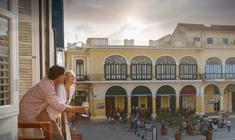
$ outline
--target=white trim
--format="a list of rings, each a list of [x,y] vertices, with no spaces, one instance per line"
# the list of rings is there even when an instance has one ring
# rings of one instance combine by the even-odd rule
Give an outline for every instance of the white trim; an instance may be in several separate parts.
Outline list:
[[[32,59],[32,85],[35,85],[39,80],[40,82],[40,60],[39,47],[40,49],[39,42],[39,17],[39,11],[38,0],[33,0],[32,3],[31,8],[32,14],[32,24],[31,28],[32,32],[32,47],[31,45],[32,51]]]

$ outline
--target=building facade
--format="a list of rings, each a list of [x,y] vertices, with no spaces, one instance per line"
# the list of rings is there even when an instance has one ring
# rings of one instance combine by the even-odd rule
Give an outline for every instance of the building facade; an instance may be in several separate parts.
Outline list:
[[[0,140],[14,140],[18,139],[18,125],[19,97],[23,96],[26,92],[44,76],[45,76],[50,66],[55,64],[55,58],[54,35],[52,28],[52,1],[44,0],[1,0],[0,3]]]
[[[121,111],[125,111],[130,115],[132,108],[136,107],[149,108],[154,118],[158,111],[174,111],[178,109],[188,108],[194,110],[199,114],[225,112],[235,112],[235,31],[235,26],[219,25],[212,25],[208,27],[200,24],[195,24],[179,23],[173,33],[156,40],[150,40],[148,46],[140,46],[134,45],[134,40],[124,40],[124,45],[110,45],[107,38],[89,38],[85,44],[74,44],[67,48],[66,57],[66,68],[75,71],[76,77],[79,84],[74,98],[81,96],[85,100],[90,102],[90,113],[92,119],[104,119],[111,108],[114,108]]]

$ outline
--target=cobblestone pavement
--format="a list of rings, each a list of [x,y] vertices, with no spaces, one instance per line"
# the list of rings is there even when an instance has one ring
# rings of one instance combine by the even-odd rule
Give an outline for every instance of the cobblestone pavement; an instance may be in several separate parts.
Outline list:
[[[102,123],[86,122],[80,121],[78,125],[78,132],[83,134],[83,140],[142,140],[141,135],[139,136],[132,131],[129,131],[129,125],[127,124],[114,124]],[[235,118],[232,118],[232,125],[231,130],[232,131],[228,132],[227,128],[218,129],[217,131],[213,133],[213,140],[235,140]],[[169,128],[168,131],[168,135],[166,136],[161,136],[159,131],[160,126],[159,125],[157,136],[157,140],[175,140],[174,135],[175,131],[173,128]],[[205,140],[205,137],[201,135],[194,135],[192,136],[186,135],[184,131],[182,135],[182,140]],[[143,140],[152,140],[152,131],[147,131],[146,134],[147,137]]]

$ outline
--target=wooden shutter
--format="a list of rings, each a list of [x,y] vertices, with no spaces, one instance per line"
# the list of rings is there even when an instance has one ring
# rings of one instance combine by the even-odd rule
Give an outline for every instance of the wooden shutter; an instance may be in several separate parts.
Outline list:
[[[32,41],[32,8],[31,0],[19,0],[18,3],[19,7],[18,5],[18,25],[19,33],[18,31],[19,37],[19,89],[20,95],[22,95],[28,90],[32,87],[32,48],[33,50]]]

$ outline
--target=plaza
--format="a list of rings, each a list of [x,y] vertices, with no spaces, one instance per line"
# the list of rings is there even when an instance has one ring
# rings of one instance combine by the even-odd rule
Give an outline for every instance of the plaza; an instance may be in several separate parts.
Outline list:
[[[129,131],[129,125],[127,124],[109,124],[105,122],[92,122],[80,121],[78,125],[78,132],[83,134],[83,139],[88,140],[100,139],[101,140],[103,139],[108,140],[141,140],[141,137],[139,137],[133,132]],[[223,128],[218,128],[217,131],[213,132],[213,140],[235,140],[235,123],[234,125],[235,118],[231,118],[232,123],[231,130],[232,131],[228,132],[227,127]],[[160,133],[160,126],[158,123],[157,136],[158,140],[175,140],[174,136],[175,132],[175,130],[171,128],[168,129],[168,135],[163,137]],[[201,135],[186,135],[184,131],[182,134],[182,140],[205,140],[205,137]],[[148,131],[147,136],[148,140],[152,140],[152,132]]]

